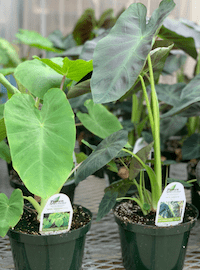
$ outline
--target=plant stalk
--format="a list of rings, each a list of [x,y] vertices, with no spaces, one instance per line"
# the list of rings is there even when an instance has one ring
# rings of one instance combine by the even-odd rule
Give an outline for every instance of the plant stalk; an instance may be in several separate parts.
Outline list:
[[[148,54],[148,58],[147,56],[148,61],[150,77],[151,92],[152,104],[152,110],[154,122],[153,128],[152,132],[154,140],[154,148],[155,172],[157,180],[160,196],[162,195],[162,170],[161,159],[160,140],[160,122],[159,107],[158,100],[155,88],[155,84],[154,80],[152,64],[150,54]]]
[[[10,84],[10,82],[5,78],[3,74],[0,73],[0,82],[7,90],[8,91],[12,94],[20,93],[20,92],[17,88]]]

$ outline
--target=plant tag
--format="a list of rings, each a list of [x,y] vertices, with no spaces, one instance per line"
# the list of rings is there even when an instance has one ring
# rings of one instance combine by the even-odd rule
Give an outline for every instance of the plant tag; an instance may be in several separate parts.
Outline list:
[[[73,212],[72,206],[69,198],[67,195],[60,193],[61,194],[56,194],[50,197],[47,202],[41,214],[40,225],[40,226],[39,230],[42,235],[51,234],[58,234],[69,231],[70,229],[72,220]]]
[[[186,200],[185,194],[184,187],[181,183],[177,182],[172,182],[174,183],[171,183],[166,186],[158,203],[158,207],[157,208],[155,225],[158,226],[174,226],[182,222],[183,220],[185,210]]]

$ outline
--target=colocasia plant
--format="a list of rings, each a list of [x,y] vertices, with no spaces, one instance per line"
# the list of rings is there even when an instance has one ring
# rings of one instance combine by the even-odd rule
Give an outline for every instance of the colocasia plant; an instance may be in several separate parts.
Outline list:
[[[93,67],[92,61],[76,60],[70,60],[66,58],[41,59],[35,56],[36,59],[23,62],[18,65],[15,70],[14,76],[18,84],[18,88],[11,85],[1,73],[0,76],[0,81],[7,89],[10,99],[5,103],[3,116],[1,120],[0,133],[5,135],[1,139],[7,137],[10,149],[13,166],[19,175],[24,184],[30,192],[41,198],[40,204],[34,197],[25,197],[19,189],[14,190],[9,199],[4,193],[0,193],[0,236],[4,237],[9,229],[15,226],[20,219],[23,212],[24,199],[28,200],[33,206],[38,214],[38,222],[47,201],[52,195],[59,193],[63,185],[73,172],[73,155],[76,137],[76,127],[73,110],[67,97],[83,87],[84,83],[77,84],[86,74],[92,71]],[[83,172],[84,177],[88,176],[115,157],[121,149],[127,142],[127,132],[123,130],[116,130],[116,132],[107,137],[97,148],[93,154],[95,162],[99,164],[88,165],[82,164],[79,168],[79,173]],[[60,218],[56,221],[54,216],[48,222],[58,224],[61,222]],[[81,90],[77,94],[82,94]]]
[[[142,3],[133,3],[119,18],[116,23],[107,36],[98,42],[94,52],[93,61],[93,74],[91,80],[91,90],[94,103],[105,103],[112,102],[117,100],[121,101],[138,91],[142,90],[145,98],[149,120],[153,137],[153,142],[146,147],[140,150],[137,154],[133,154],[129,149],[125,148],[121,150],[125,152],[132,158],[128,168],[130,176],[113,184],[105,190],[105,194],[100,204],[97,220],[101,219],[116,204],[116,199],[120,200],[126,193],[132,184],[136,184],[138,191],[138,196],[133,198],[139,205],[145,215],[150,211],[156,211],[158,202],[163,191],[162,180],[162,169],[160,145],[160,114],[156,86],[168,55],[174,45],[164,36],[162,41],[156,39],[158,35],[162,39],[161,31],[163,22],[176,5],[172,0],[162,0],[158,8],[153,13],[151,17],[147,19],[147,9]],[[172,115],[186,109],[194,103],[200,100],[198,93],[199,89],[199,74],[182,90],[180,101],[164,116]],[[139,172],[144,169],[148,174],[151,185],[151,191],[146,189],[142,175],[138,184],[135,179]],[[154,169],[145,164],[152,146],[154,149]],[[150,85],[151,94],[149,98],[146,88]],[[78,174],[76,178],[76,182],[82,181],[81,176]],[[190,86],[190,92],[186,91]]]

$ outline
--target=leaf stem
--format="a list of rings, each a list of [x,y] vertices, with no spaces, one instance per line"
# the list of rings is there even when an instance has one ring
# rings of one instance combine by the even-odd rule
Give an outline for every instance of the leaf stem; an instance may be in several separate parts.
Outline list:
[[[155,172],[159,189],[160,195],[161,197],[162,191],[162,169],[161,160],[160,141],[160,124],[159,107],[158,100],[156,92],[155,87],[153,72],[152,64],[150,55],[149,53],[147,59],[148,61],[150,77],[151,93],[152,105],[152,109],[154,122],[152,132],[154,139],[154,148]]]
[[[64,84],[66,76],[64,75],[61,82],[60,89],[63,91]]]
[[[10,84],[10,82],[5,78],[3,74],[0,73],[0,83],[12,94],[20,93],[20,92],[17,88]]]

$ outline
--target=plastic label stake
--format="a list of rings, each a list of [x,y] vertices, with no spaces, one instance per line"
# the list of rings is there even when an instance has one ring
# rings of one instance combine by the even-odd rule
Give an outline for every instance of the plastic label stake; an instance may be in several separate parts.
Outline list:
[[[181,183],[177,182],[172,182],[166,186],[158,203],[157,211],[156,214],[156,218],[155,222],[156,226],[164,227],[165,226],[173,226],[177,225],[183,221],[184,214],[185,210],[186,200],[185,194],[184,187]]]
[[[42,235],[48,234],[58,234],[66,232],[70,230],[72,221],[73,211],[71,203],[69,198],[67,195],[60,193],[61,194],[56,194],[50,197],[45,206],[42,212],[40,222],[40,226],[39,230]]]

